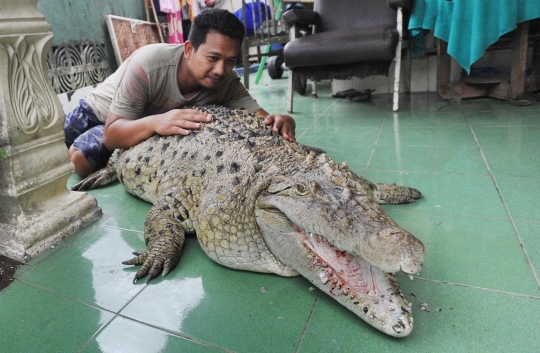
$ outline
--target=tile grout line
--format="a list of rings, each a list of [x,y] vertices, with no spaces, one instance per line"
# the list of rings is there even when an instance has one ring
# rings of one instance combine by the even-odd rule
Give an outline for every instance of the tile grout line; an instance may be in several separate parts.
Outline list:
[[[536,283],[538,288],[540,289],[540,281],[536,272],[533,266],[530,258],[526,250],[518,231],[513,218],[511,215],[507,205],[501,192],[498,184],[495,177],[492,172],[490,168],[474,130],[466,115],[465,118],[469,126],[469,128],[476,142],[478,149],[486,167],[489,175],[492,180],[510,222],[517,240],[521,248],[526,260],[530,270]]]
[[[147,286],[146,285],[136,294],[123,306],[117,311],[111,310],[92,303],[87,302],[75,297],[38,285],[34,283],[19,279],[15,279],[17,281],[50,293],[56,296],[61,297],[101,311],[107,312],[113,314],[112,318],[92,335],[77,351],[78,352],[87,347],[90,342],[96,337],[117,317],[126,317],[119,313],[143,292]]]
[[[482,287],[466,284],[441,280],[419,277],[415,276],[414,279],[423,281],[451,285],[455,286],[468,288],[490,292],[508,295],[525,298],[529,299],[540,300],[540,296],[536,296],[525,294],[520,293],[512,292],[490,288]],[[399,278],[407,278],[407,276],[403,275],[398,275]]]
[[[234,352],[218,346],[186,336],[176,332],[163,328],[151,324],[131,317],[120,313],[137,298],[148,286],[146,283],[143,288],[123,305],[119,310],[115,312],[104,308],[96,307],[100,309],[114,314],[112,318],[104,325],[91,336],[77,351],[78,353],[85,349],[92,341],[94,339],[98,336],[118,317],[164,332],[173,336],[205,346],[220,350],[225,352],[234,353]],[[88,303],[81,301],[81,303],[94,307]],[[75,301],[80,301],[75,298],[72,299]],[[59,295],[64,296],[62,293],[58,293]],[[66,296],[68,299],[72,297]]]
[[[112,310],[105,308],[95,304],[90,303],[63,293],[55,291],[49,288],[44,287],[40,285],[24,280],[15,278],[16,282],[17,281],[25,284],[48,292],[54,295],[66,298],[66,299],[71,300],[90,307],[96,309],[104,311],[112,314],[116,314],[116,312]]]
[[[469,176],[489,176],[488,174],[470,173],[451,172],[435,171],[425,171],[403,170],[381,169],[372,169],[372,171],[377,172],[386,172],[404,174],[421,174],[442,175],[448,175]],[[380,144],[379,147],[381,147]]]
[[[334,105],[337,103],[333,102],[331,103],[333,104],[328,105],[326,109],[314,118],[310,125],[304,129],[304,130],[297,138],[297,140],[301,138],[316,122],[316,121],[320,119],[323,114],[327,111]]]
[[[298,353],[304,338],[314,311],[320,297],[321,293],[320,289],[319,291],[316,298],[315,299],[307,319],[296,347],[294,353]]]
[[[103,227],[112,229],[128,231],[137,233],[144,234],[144,231],[142,231],[131,229],[125,228],[114,226],[104,224],[100,226]]]
[[[119,310],[115,312],[113,311],[110,312],[114,314],[113,316],[105,325],[95,332],[94,333],[77,351],[77,353],[81,352],[83,349],[87,347],[90,343],[94,339],[102,333],[113,321],[115,319],[119,316],[121,316],[120,312],[125,309],[126,305],[127,306],[145,290],[148,285],[145,284],[143,288],[138,292],[132,298],[128,300],[126,304],[119,309]]]
[[[448,216],[465,218],[472,219],[478,219],[496,221],[508,221],[508,218],[487,217],[483,216],[472,216],[463,214],[443,212],[432,212],[426,211],[410,210],[401,208],[392,209],[392,212],[403,213],[409,213],[425,215],[435,215]],[[531,223],[536,224],[540,222],[530,221],[526,223]],[[395,205],[384,205],[387,206],[397,206]],[[384,211],[388,214],[390,212]]]
[[[379,131],[371,150],[370,156],[367,163],[362,176],[366,177],[365,176],[367,173],[375,152],[375,149],[377,146],[381,136],[383,128],[386,122],[386,116],[384,116],[382,121],[379,127],[378,126]],[[392,113],[395,114],[397,113]]]
[[[222,347],[200,340],[196,339],[190,336],[184,335],[174,331],[161,327],[145,322],[123,314],[118,313],[115,317],[120,317],[127,320],[161,331],[169,334],[176,337],[205,346],[231,353],[235,352]]]
[[[405,173],[410,174],[425,174],[448,175],[471,176],[478,176],[480,175],[485,176],[489,176],[489,174],[467,173],[454,172],[432,171],[425,171],[403,170],[381,169],[374,169],[371,171],[380,172],[387,172],[405,174]],[[539,177],[531,176],[524,176],[504,175],[500,175],[500,176],[508,178],[534,179],[540,179]]]

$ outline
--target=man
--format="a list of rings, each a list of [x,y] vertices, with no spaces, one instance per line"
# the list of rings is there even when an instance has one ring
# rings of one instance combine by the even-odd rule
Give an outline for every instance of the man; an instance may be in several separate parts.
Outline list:
[[[289,115],[269,114],[251,97],[233,70],[239,56],[245,31],[243,24],[231,13],[225,10],[211,9],[202,12],[195,19],[187,42],[183,45],[158,44],[148,45],[137,50],[108,78],[73,111],[67,114],[64,129],[71,159],[75,166],[76,173],[83,177],[105,166],[113,150],[130,148],[155,134],[166,135],[180,134],[187,135],[194,129],[199,129],[202,123],[211,121],[211,116],[194,109],[181,109],[190,105],[217,104],[233,108],[240,108],[255,112],[265,117],[265,123],[290,142],[295,142],[295,121]]]

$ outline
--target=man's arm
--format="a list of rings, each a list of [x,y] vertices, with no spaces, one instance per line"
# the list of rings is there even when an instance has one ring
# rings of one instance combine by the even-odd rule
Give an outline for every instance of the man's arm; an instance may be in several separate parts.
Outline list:
[[[116,90],[105,124],[103,139],[104,144],[110,149],[127,149],[156,134],[165,135],[171,135],[175,134],[188,135],[191,129],[200,129],[200,122],[208,122],[212,120],[209,114],[190,109],[175,109],[159,114],[143,117],[143,112],[149,100],[150,92],[150,81],[143,67],[137,60],[137,51],[129,61]],[[149,60],[144,57],[140,60]]]
[[[163,135],[175,135],[173,134],[188,135],[192,129],[199,129],[201,126],[200,122],[208,122],[212,120],[210,115],[197,110],[189,109],[174,109],[165,113],[153,115],[138,119],[133,120],[125,118],[109,112],[105,125],[103,140],[104,144],[110,149],[126,149],[134,146],[140,142],[156,134]]]
[[[295,122],[292,117],[288,115],[274,114],[270,114],[261,108],[255,112],[265,117],[264,123],[267,125],[272,125],[272,130],[277,133],[278,133],[284,138],[291,142],[296,142],[295,133]]]

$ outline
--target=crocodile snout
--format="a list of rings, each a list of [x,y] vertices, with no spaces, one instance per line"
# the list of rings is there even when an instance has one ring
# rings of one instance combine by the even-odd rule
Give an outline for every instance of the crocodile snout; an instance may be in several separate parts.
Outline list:
[[[380,230],[377,235],[367,239],[368,246],[360,250],[363,257],[373,265],[378,267],[387,272],[392,272],[402,271],[408,274],[417,274],[422,268],[424,260],[424,247],[422,243],[410,233],[398,227],[392,227]]]

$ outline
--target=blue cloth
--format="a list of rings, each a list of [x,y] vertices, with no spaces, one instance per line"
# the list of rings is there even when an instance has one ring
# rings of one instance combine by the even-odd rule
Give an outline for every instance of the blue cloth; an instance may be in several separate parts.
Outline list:
[[[518,23],[534,19],[540,17],[540,0],[420,0],[415,0],[409,23],[409,27],[413,37],[414,53],[419,55],[423,50],[423,30],[434,30],[434,36],[448,43],[448,54],[455,58],[460,65],[469,73],[472,64],[482,57],[488,47],[497,41],[499,37],[515,29]]]
[[[78,106],[66,115],[66,119],[64,124],[65,140],[66,145],[69,149],[72,145],[73,148],[83,153],[93,170],[95,171],[105,167],[113,151],[106,148],[103,142],[104,123],[100,121],[84,99],[81,99]]]
[[[246,31],[246,35],[253,35],[255,29],[259,28],[263,22],[267,20],[272,18],[271,8],[263,2],[255,1],[250,3],[246,3],[246,19],[245,23]],[[234,14],[241,22],[243,18],[242,13],[242,7],[234,13]],[[253,15],[255,15],[255,20],[254,22]]]

